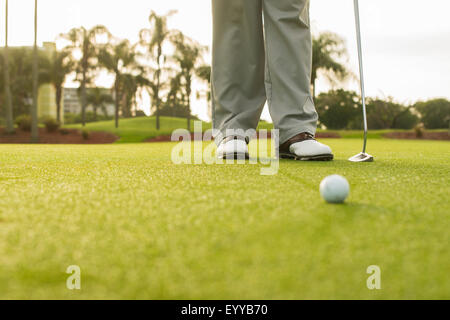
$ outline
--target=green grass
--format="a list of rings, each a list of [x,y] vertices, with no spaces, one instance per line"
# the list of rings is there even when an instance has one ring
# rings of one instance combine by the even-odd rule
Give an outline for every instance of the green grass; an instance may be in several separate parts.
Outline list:
[[[336,150],[337,160],[331,163],[308,163],[283,161],[277,176],[260,176],[260,165],[175,165],[169,160],[173,144],[134,144],[98,146],[0,146],[0,298],[55,299],[117,298],[182,299],[393,299],[450,299],[449,211],[450,177],[450,144],[446,142],[427,142],[376,140],[371,142],[369,151],[377,157],[374,164],[351,164],[345,159],[358,152],[361,146],[360,139],[325,140]],[[345,175],[351,183],[352,193],[346,205],[327,205],[320,199],[318,187],[322,178],[335,173]],[[73,292],[65,289],[68,265],[80,265],[82,272],[82,290]],[[382,272],[382,291],[369,291],[366,287],[368,265],[380,265]]]
[[[187,121],[181,118],[161,117],[161,130],[156,130],[156,119],[153,117],[142,117],[144,118],[121,119],[119,129],[115,129],[114,121],[107,121],[91,123],[87,124],[87,129],[93,131],[100,131],[113,133],[119,137],[118,143],[134,143],[146,141],[146,140],[160,136],[170,136],[175,129],[187,129]],[[343,139],[352,139],[361,138],[362,134],[361,131],[349,131],[342,130],[336,131]],[[384,134],[395,131],[400,132],[406,130],[378,130],[374,131],[369,131],[369,139],[383,139]],[[273,125],[271,123],[261,122],[258,129],[273,130]],[[203,131],[212,128],[210,123],[203,122]],[[81,125],[69,125],[66,127],[81,129]],[[435,131],[449,131],[444,129],[442,130],[433,130]],[[194,128],[193,121],[191,127]]]
[[[164,135],[171,135],[174,130],[179,129],[187,129],[187,120],[181,118],[161,117],[161,130],[156,130],[156,117],[139,117],[141,118],[121,119],[117,130],[114,121],[106,121],[91,123],[87,124],[86,129],[93,131],[111,132],[121,138],[117,143],[131,143],[142,142],[149,139]],[[80,129],[82,125],[69,125],[66,127]],[[212,126],[204,122],[204,130],[208,129]],[[192,123],[192,128],[194,128],[193,121]]]

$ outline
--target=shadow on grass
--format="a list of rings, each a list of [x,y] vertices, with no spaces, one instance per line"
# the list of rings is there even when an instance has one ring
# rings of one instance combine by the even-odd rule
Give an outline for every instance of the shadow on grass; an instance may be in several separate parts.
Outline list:
[[[298,161],[286,159],[282,159],[281,161],[280,159],[280,164],[294,164],[301,165],[316,166],[320,167],[329,166],[333,166],[337,164],[342,164],[349,163],[349,161],[338,159],[331,161]]]
[[[329,204],[324,201],[320,207],[326,210],[326,213],[323,213],[324,218],[331,219],[336,222],[342,222],[347,223],[352,221],[356,221],[360,219],[367,219],[368,217],[372,218],[376,220],[380,217],[390,213],[386,207],[364,203],[356,202],[349,200],[342,204]]]

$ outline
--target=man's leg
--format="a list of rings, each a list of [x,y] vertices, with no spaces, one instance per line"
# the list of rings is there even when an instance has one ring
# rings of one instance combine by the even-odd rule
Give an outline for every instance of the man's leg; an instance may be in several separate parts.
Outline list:
[[[309,17],[309,0],[263,0],[264,20],[266,40],[267,67],[266,74],[266,84],[270,110],[276,128],[280,130],[280,143],[282,144],[298,134],[303,133],[315,134],[317,125],[318,117],[311,94],[312,44]]]
[[[244,132],[257,127],[266,98],[264,82],[265,66],[263,29],[262,18],[262,0],[212,0],[213,10],[213,53],[212,72],[213,116],[214,128],[220,130],[222,138],[228,137],[227,130],[240,130]]]

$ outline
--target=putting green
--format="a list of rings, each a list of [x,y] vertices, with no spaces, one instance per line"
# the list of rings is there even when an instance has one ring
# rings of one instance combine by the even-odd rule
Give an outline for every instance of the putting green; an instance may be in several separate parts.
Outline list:
[[[113,298],[192,299],[395,299],[450,298],[449,268],[450,264],[449,244],[450,144],[445,142],[375,140],[370,142],[369,151],[377,157],[374,164],[353,164],[344,160],[360,151],[361,140],[325,140],[335,149],[337,160],[331,163],[310,163],[281,161],[278,176],[260,176],[261,165],[175,165],[169,160],[173,144],[141,144],[93,146],[0,146],[0,298],[57,299]],[[343,175],[350,181],[352,191],[347,205],[327,205],[319,196],[319,183],[324,177],[335,173]],[[81,268],[81,291],[71,291],[66,288],[66,268],[74,264]],[[371,264],[381,267],[382,290],[368,290],[366,270]]]

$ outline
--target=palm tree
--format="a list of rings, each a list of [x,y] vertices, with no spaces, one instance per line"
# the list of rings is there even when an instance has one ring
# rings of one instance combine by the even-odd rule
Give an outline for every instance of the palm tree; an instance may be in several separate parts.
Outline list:
[[[9,78],[11,97],[13,109],[13,115],[19,115],[30,114],[32,106],[33,100],[33,50],[29,50],[25,47],[14,48],[8,47],[9,73]],[[46,60],[46,56],[43,52],[39,51],[39,66],[43,65],[44,66],[48,65]],[[0,81],[0,86],[2,89],[2,93],[5,86],[4,77],[4,68],[0,72],[2,75]],[[6,97],[2,94],[2,98],[3,103],[0,107],[6,106]],[[1,50],[1,67],[3,68],[4,64],[3,55],[3,50]],[[39,79],[39,84],[49,82],[47,81],[42,81],[41,76]],[[5,107],[5,121],[6,119],[6,109]]]
[[[122,104],[122,113],[125,118],[133,117],[133,106],[136,107],[137,97],[140,89],[143,88],[148,87],[149,83],[147,78],[144,75],[144,71],[142,67],[137,67],[136,69],[137,75],[133,73],[127,73],[122,76],[122,85],[123,91]]]
[[[97,118],[97,112],[98,108],[100,108],[105,116],[109,116],[106,109],[106,105],[114,102],[114,100],[111,94],[107,93],[104,89],[96,87],[90,90],[87,96],[88,105],[92,105],[94,113],[94,119],[96,122]]]
[[[71,29],[68,34],[62,35],[62,37],[70,41],[71,45],[66,48],[72,51],[72,55],[77,52],[81,52],[81,59],[74,59],[76,62],[76,66],[77,78],[80,83],[81,100],[82,110],[82,123],[84,127],[86,123],[87,92],[86,91],[87,85],[91,83],[94,77],[94,72],[97,68],[97,63],[96,59],[98,54],[98,39],[105,35],[108,42],[110,38],[110,34],[106,27],[100,25],[92,28],[93,29],[88,30],[83,27]]]
[[[196,73],[197,77],[208,84],[208,90],[206,94],[206,97],[208,105],[210,115],[212,118],[212,114],[211,97],[212,99],[211,90],[211,70],[212,70],[210,65],[203,65],[199,67],[198,67],[196,71]]]
[[[140,31],[140,44],[146,47],[149,55],[156,63],[156,67],[153,73],[153,77],[151,89],[152,90],[151,94],[153,102],[156,108],[156,126],[157,130],[160,130],[160,114],[161,102],[160,93],[162,88],[161,79],[163,67],[165,60],[163,52],[163,47],[171,32],[168,28],[167,21],[169,17],[176,13],[176,11],[171,11],[165,15],[159,15],[152,11],[150,15],[149,20],[151,27],[150,29],[144,29]]]
[[[38,91],[39,85],[38,62],[39,56],[38,58],[37,35],[38,3],[38,0],[35,0],[34,25],[34,39],[33,62],[33,101],[31,113],[32,122],[31,139],[33,143],[37,143],[39,141],[38,122]]]
[[[135,46],[132,46],[128,40],[124,40],[116,45],[108,44],[104,46],[100,49],[98,57],[100,65],[115,75],[114,85],[115,103],[115,125],[117,129],[119,126],[119,114],[122,100],[124,96],[124,87],[126,75],[134,75],[137,69],[136,60],[136,55]]]
[[[170,108],[172,109],[172,111],[171,115],[174,117],[178,115],[176,113],[179,106],[183,106],[185,99],[185,95],[183,89],[182,81],[182,77],[181,72],[170,78],[170,88],[167,94],[165,105]]]
[[[66,78],[70,73],[74,71],[74,67],[75,65],[71,58],[71,52],[67,50],[60,51],[55,51],[52,58],[45,61],[47,65],[45,67],[43,73],[41,71],[42,79],[48,83],[51,83],[54,87],[56,92],[55,99],[56,97],[57,115],[57,120],[60,124],[62,121],[61,116],[62,112],[61,111],[62,107],[61,104],[62,100],[63,88]]]
[[[192,83],[197,64],[201,62],[203,54],[207,48],[202,46],[195,41],[187,37],[180,32],[175,33],[171,39],[175,47],[175,52],[173,58],[177,63],[180,69],[180,74],[183,80],[186,100],[185,104],[187,108],[187,129],[191,130],[191,105]]]
[[[328,32],[324,32],[313,38],[313,58],[311,84],[313,89],[313,97],[316,98],[316,83],[320,71],[324,73],[329,81],[333,83],[336,80],[344,80],[349,74],[346,67],[342,63],[338,62],[339,59],[345,57],[347,54],[345,43],[338,35]]]
[[[9,70],[9,64],[8,41],[8,18],[9,14],[8,5],[8,0],[6,0],[5,15],[5,38],[4,59],[4,87],[6,107],[6,134],[10,134],[14,133],[13,112],[12,103],[11,88]]]

